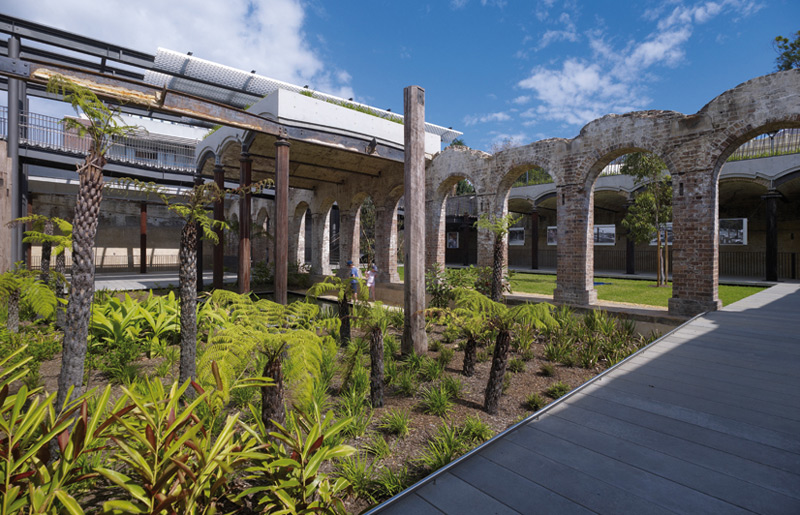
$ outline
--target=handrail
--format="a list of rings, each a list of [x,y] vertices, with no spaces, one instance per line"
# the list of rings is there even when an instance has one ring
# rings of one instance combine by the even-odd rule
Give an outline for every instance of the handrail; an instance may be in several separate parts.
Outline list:
[[[195,171],[195,152],[196,144],[164,141],[153,137],[144,137],[136,135],[118,137],[105,154],[108,161],[164,170],[191,173]],[[75,129],[66,129],[62,119],[35,113],[22,113],[20,121],[20,145],[30,147],[81,155],[87,155],[90,147],[90,137],[80,136]],[[7,107],[0,105],[0,138],[7,139]]]

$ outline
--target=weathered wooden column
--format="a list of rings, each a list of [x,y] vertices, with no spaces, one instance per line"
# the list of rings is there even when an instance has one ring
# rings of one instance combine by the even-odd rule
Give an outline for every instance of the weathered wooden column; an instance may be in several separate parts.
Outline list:
[[[420,354],[428,351],[424,311],[426,307],[424,270],[425,262],[425,200],[424,89],[418,86],[410,86],[404,89],[404,155],[405,159],[404,176],[405,213],[404,238],[405,261],[404,266],[404,313],[405,319],[402,346],[403,355],[413,353]]]
[[[531,269],[537,270],[539,267],[539,215],[538,210],[534,207],[530,213],[531,219]]]
[[[214,244],[213,253],[213,288],[217,289],[222,288],[223,284],[224,256],[224,231],[221,227],[216,229],[217,239],[217,243]],[[224,169],[221,162],[217,161],[214,167],[214,179],[217,186],[220,190],[224,190]],[[214,220],[224,222],[225,218],[224,213],[224,194],[214,204]]]
[[[239,215],[239,236],[238,269],[237,276],[239,288],[239,293],[246,293],[250,291],[251,244],[250,238],[251,212],[251,195],[250,191],[251,181],[252,160],[247,152],[243,150],[240,157],[240,187],[242,190],[240,194]]]
[[[289,221],[288,212],[289,180],[289,153],[290,143],[284,138],[280,138],[275,142],[276,150],[275,195],[275,258],[274,291],[275,302],[282,304],[287,304],[288,252],[288,225]]]
[[[143,201],[140,204],[140,274],[147,274],[147,203]]]
[[[779,192],[773,189],[761,198],[765,200],[766,218],[766,238],[765,261],[766,281],[778,281],[778,237],[777,214],[777,202],[782,196]]]

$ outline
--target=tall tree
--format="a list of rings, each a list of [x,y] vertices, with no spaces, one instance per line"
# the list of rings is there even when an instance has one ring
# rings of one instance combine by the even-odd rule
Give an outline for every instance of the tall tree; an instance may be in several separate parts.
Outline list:
[[[84,162],[78,165],[79,187],[73,220],[72,285],[66,315],[66,328],[63,343],[62,365],[58,380],[57,410],[62,408],[69,389],[82,384],[87,343],[88,329],[94,292],[94,255],[93,251],[103,190],[103,169],[106,163],[105,155],[115,139],[128,133],[134,129],[122,123],[116,110],[109,108],[90,90],[56,74],[50,80],[47,87],[49,92],[60,94],[70,103],[77,113],[85,115],[85,119],[64,118],[65,129],[76,131],[79,136],[88,138],[90,145],[89,152]]]
[[[779,55],[776,59],[776,71],[784,71],[797,68],[800,68],[800,31],[796,31],[793,41],[783,36],[777,36],[773,43],[776,51]]]
[[[503,257],[503,246],[510,227],[520,219],[520,217],[516,217],[510,213],[500,217],[493,215],[482,213],[475,225],[477,228],[490,230],[494,236],[491,293],[491,299],[496,302],[502,302],[504,285],[503,282],[503,271],[505,263]]]
[[[633,177],[635,183],[643,188],[636,196],[626,216],[622,221],[622,226],[628,229],[634,242],[641,243],[649,242],[655,234],[657,254],[657,286],[666,286],[668,282],[668,262],[669,250],[667,224],[672,218],[672,193],[671,178],[662,160],[653,153],[631,153],[625,157],[621,172]]]

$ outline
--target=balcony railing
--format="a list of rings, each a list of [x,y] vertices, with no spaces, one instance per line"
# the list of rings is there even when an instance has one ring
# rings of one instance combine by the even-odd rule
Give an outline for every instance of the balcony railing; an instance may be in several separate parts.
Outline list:
[[[174,142],[134,134],[117,138],[107,152],[106,157],[108,161],[142,167],[179,172],[193,172],[195,168],[195,144]],[[90,138],[87,136],[81,137],[75,129],[66,129],[62,119],[34,113],[23,113],[20,118],[20,145],[28,147],[86,156],[90,147]],[[7,107],[0,105],[0,137],[7,138],[7,124],[8,116]]]
[[[799,153],[800,151],[800,129],[784,129],[779,131],[760,135],[742,145],[729,157],[728,161],[751,159]]]

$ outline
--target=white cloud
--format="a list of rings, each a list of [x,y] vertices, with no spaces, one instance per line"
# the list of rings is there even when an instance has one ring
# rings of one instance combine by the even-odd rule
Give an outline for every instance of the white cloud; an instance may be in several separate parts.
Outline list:
[[[512,101],[514,104],[521,105],[528,103],[531,99],[532,98],[528,95],[522,95],[513,99]]]
[[[195,56],[249,71],[254,69],[260,74],[297,84],[308,84],[317,90],[337,89],[348,86],[341,71],[331,74],[315,49],[308,44],[309,39],[303,30],[305,14],[303,4],[298,0],[228,0],[224,2],[213,0],[175,0],[171,1],[153,0],[91,2],[76,0],[29,0],[24,2],[12,2],[4,8],[8,14],[90,37],[154,54],[159,46],[182,52],[192,51]]]
[[[489,133],[491,137],[491,154],[508,148],[512,148],[524,145],[530,142],[531,140],[527,134],[523,133],[504,133],[493,131]]]
[[[547,30],[543,35],[536,48],[537,51],[543,49],[552,43],[560,41],[567,41],[574,42],[578,41],[579,37],[576,26],[568,13],[565,12],[560,15],[558,21],[565,27],[561,30]]]
[[[459,9],[463,8],[467,5],[468,1],[469,0],[451,0],[450,4],[453,9]]]
[[[600,29],[596,28],[586,32],[591,53],[589,58],[568,57],[558,65],[538,66],[531,71],[528,77],[518,82],[518,87],[531,91],[539,104],[520,115],[529,120],[526,125],[534,125],[536,119],[555,120],[578,126],[613,111],[618,113],[645,108],[651,102],[644,92],[658,67],[678,67],[685,59],[686,48],[695,27],[723,14],[747,16],[761,8],[755,0],[725,0],[703,1],[689,5],[681,1],[670,0],[658,7],[644,12],[642,18],[655,23],[655,30],[640,41],[628,40],[621,47],[613,42],[620,40],[616,34],[609,41]],[[554,31],[548,31],[539,44],[544,45],[566,37]],[[562,15],[561,23],[571,23],[570,15]]]
[[[497,112],[479,116],[477,115],[470,116],[470,115],[464,117],[464,122],[465,126],[471,126],[475,125],[479,123],[498,122],[507,121],[511,119],[511,117],[508,113],[502,112]]]

